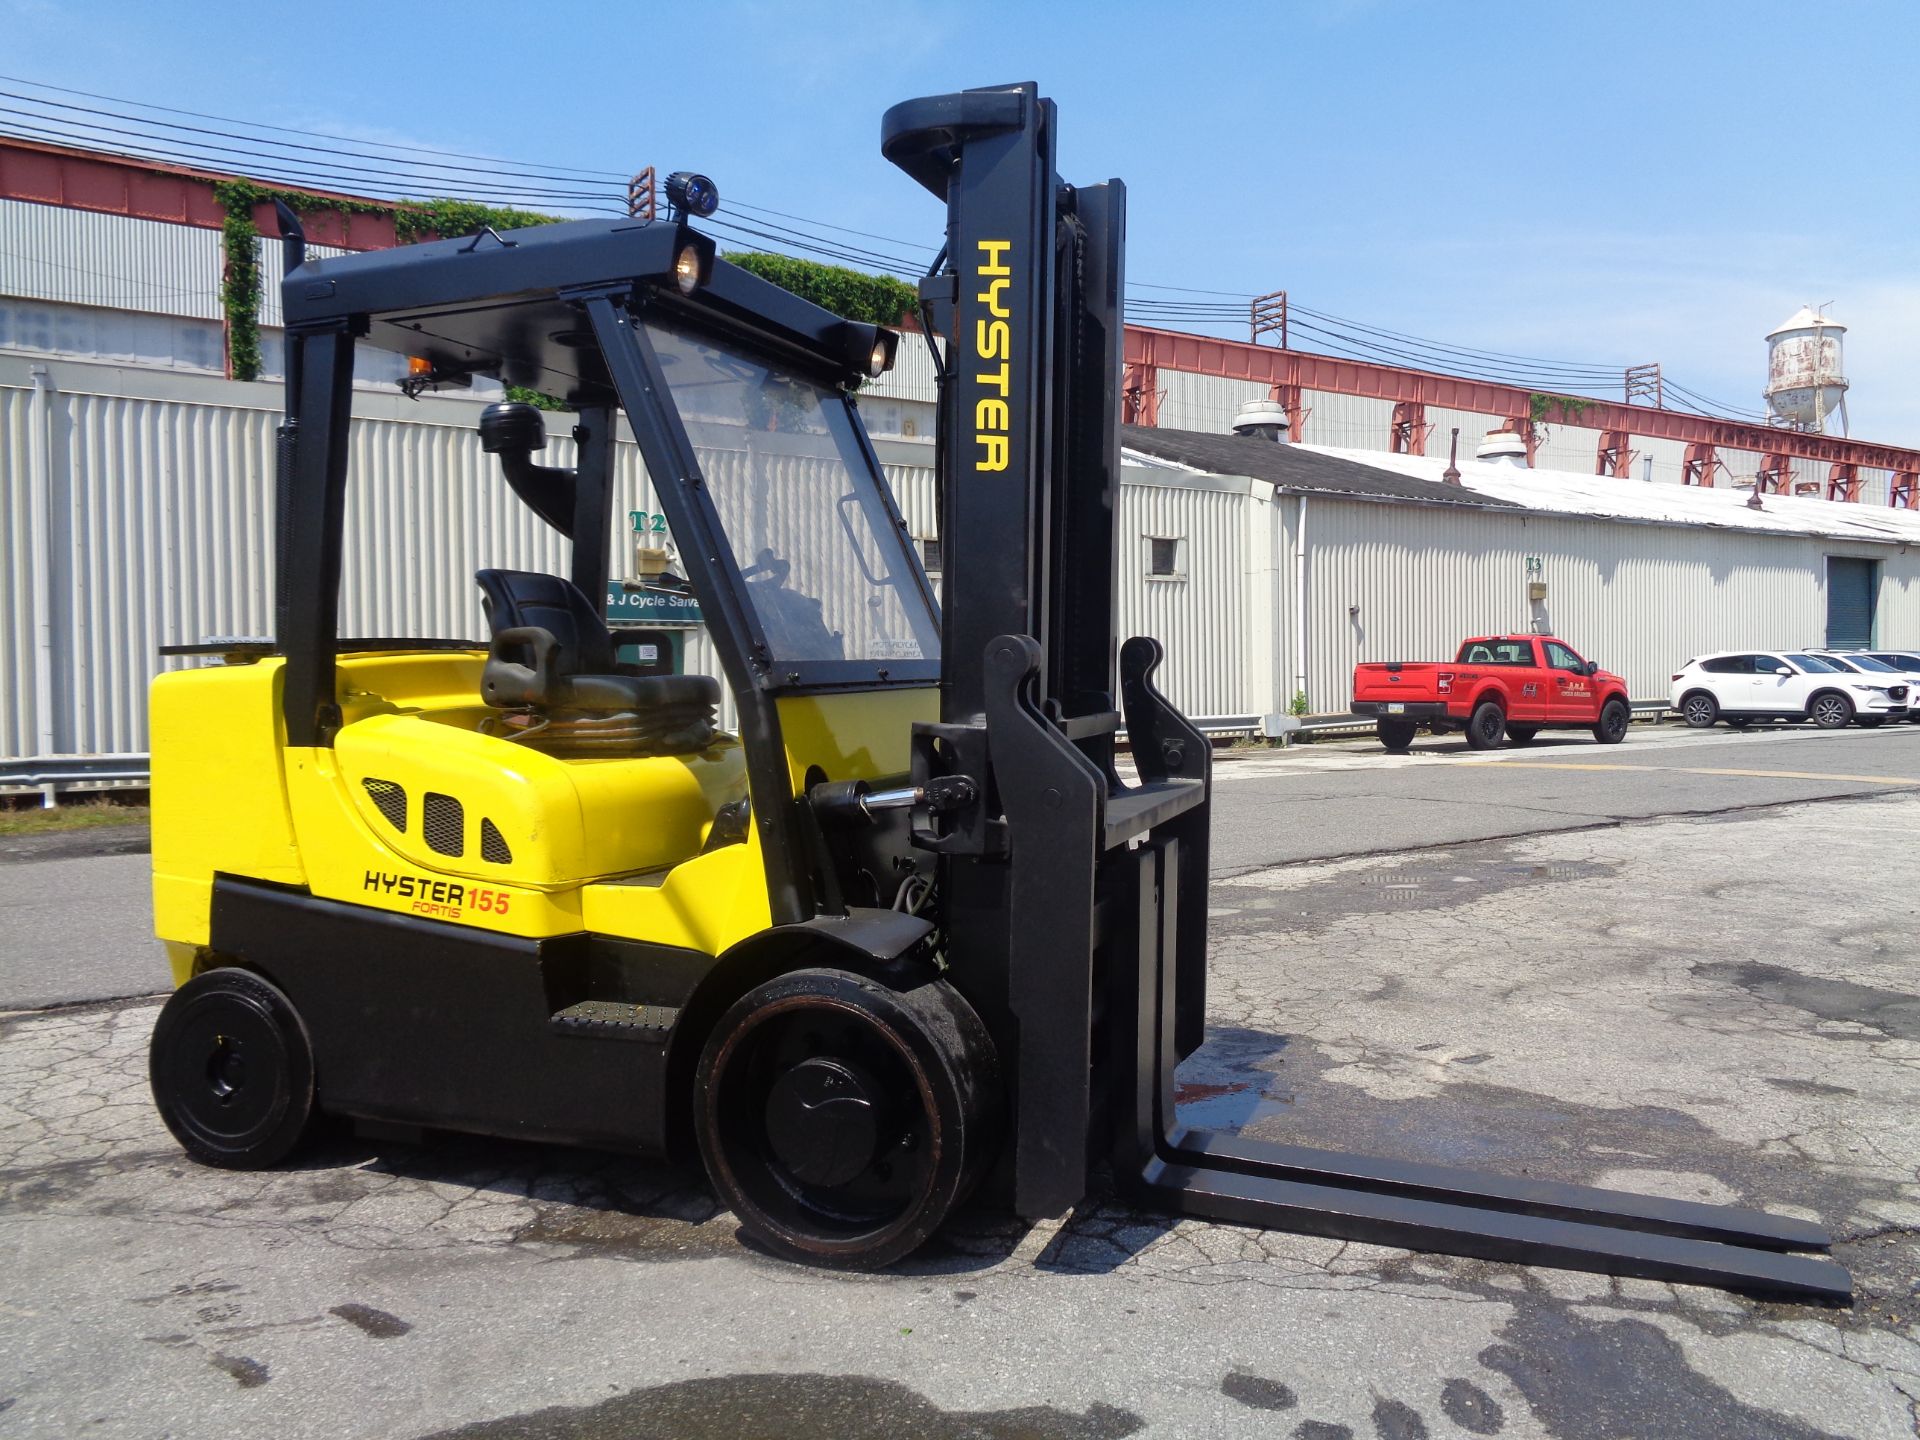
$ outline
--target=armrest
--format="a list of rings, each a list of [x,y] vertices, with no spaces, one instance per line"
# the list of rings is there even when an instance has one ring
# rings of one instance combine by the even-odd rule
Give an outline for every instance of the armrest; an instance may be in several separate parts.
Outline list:
[[[483,672],[482,687],[485,698],[494,705],[546,703],[555,681],[554,660],[561,646],[557,637],[544,627],[519,626],[500,630],[493,637],[491,652]],[[506,657],[516,647],[525,647],[533,662],[530,668]]]

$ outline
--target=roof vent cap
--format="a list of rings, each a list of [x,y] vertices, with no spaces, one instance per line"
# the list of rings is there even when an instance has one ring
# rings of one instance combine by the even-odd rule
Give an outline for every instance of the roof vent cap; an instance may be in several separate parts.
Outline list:
[[[1285,407],[1277,401],[1269,399],[1251,400],[1241,406],[1235,417],[1231,428],[1236,435],[1257,436],[1278,443],[1287,443],[1290,426],[1290,421]]]
[[[1528,468],[1526,444],[1519,434],[1508,430],[1496,430],[1486,434],[1477,447],[1475,457],[1478,461],[1524,469]]]

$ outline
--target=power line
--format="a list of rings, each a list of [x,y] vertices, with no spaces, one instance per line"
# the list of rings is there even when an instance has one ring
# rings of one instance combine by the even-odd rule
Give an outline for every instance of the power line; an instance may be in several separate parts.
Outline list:
[[[510,164],[500,158],[406,145],[399,143],[349,138],[306,129],[297,129],[260,122],[248,121],[64,87],[15,76],[0,75],[0,82],[9,83],[144,109],[237,125],[249,128],[371,146],[375,148],[461,159],[468,159]],[[570,167],[551,167],[568,170],[583,179],[609,179],[624,184],[627,177],[616,172],[575,170]]]
[[[0,89],[0,96],[38,109],[0,105],[0,133],[111,146],[134,157],[245,171],[248,177],[284,184],[385,188],[399,195],[423,196],[445,187],[499,203],[624,215],[623,174],[554,165],[533,168],[503,159],[242,120],[0,75],[0,81],[104,103],[88,106]],[[1362,360],[1447,371],[1508,384],[1575,389],[1621,385],[1625,367],[1547,359],[1432,340],[1292,304],[1289,325],[1335,353]],[[925,265],[913,256],[836,239],[821,230],[927,255],[934,247],[735,200],[726,215],[706,222],[733,239],[795,250],[846,265],[914,279]],[[1135,280],[1129,287],[1127,314],[1164,323],[1223,326],[1245,320],[1256,296]],[[1762,413],[1720,403],[1667,379],[1677,408],[1763,419]],[[128,113],[128,109],[183,116],[237,129],[219,129]],[[1191,300],[1135,295],[1136,289],[1209,298]],[[295,141],[271,139],[257,131],[302,137]],[[106,124],[121,120],[142,129]]]

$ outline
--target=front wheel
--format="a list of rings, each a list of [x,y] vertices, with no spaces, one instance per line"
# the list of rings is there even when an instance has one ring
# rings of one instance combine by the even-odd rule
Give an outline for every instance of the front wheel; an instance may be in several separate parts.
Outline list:
[[[1626,737],[1630,721],[1630,709],[1626,702],[1616,697],[1607,701],[1602,708],[1592,732],[1597,742],[1604,744],[1618,744]]]
[[[1410,721],[1382,719],[1377,722],[1376,729],[1377,736],[1384,748],[1391,752],[1404,752],[1409,749],[1417,731],[1416,723]]]
[[[1497,702],[1488,699],[1475,708],[1467,724],[1466,733],[1469,746],[1477,750],[1490,750],[1498,747],[1503,741],[1506,731],[1506,718],[1502,709]]]
[[[1681,712],[1687,725],[1692,728],[1710,728],[1718,717],[1718,704],[1709,694],[1695,693],[1685,697],[1681,703]]]
[[[810,968],[778,977],[741,998],[718,1023],[705,1048],[697,1076],[695,1128],[710,1181],[752,1239],[783,1258],[844,1268],[878,1269],[916,1250],[966,1196],[990,1161],[1000,1104],[997,1064],[985,1027],[967,1002],[944,981],[901,992],[852,972]]]
[[[251,1170],[271,1167],[291,1154],[306,1135],[316,1107],[312,1050],[304,1025],[287,997],[270,983],[246,970],[219,967],[189,980],[165,1004],[156,1022],[149,1055],[150,1084],[161,1119],[191,1157],[219,1168]]]
[[[1845,727],[1854,718],[1854,706],[1846,696],[1833,692],[1827,692],[1815,697],[1809,707],[1809,717],[1815,725],[1821,728],[1836,729]]]

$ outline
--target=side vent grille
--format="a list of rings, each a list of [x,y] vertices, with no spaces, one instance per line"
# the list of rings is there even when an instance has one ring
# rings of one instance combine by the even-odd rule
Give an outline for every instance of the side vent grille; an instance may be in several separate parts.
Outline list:
[[[504,837],[490,819],[483,817],[480,827],[480,845],[482,859],[489,863],[506,865],[512,863],[512,852]]]
[[[404,832],[407,827],[407,796],[403,787],[395,782],[373,778],[365,778],[361,783],[382,815],[396,831]]]
[[[464,809],[456,798],[436,792],[426,792],[422,804],[423,835],[428,847],[440,854],[457,858],[464,854]]]

